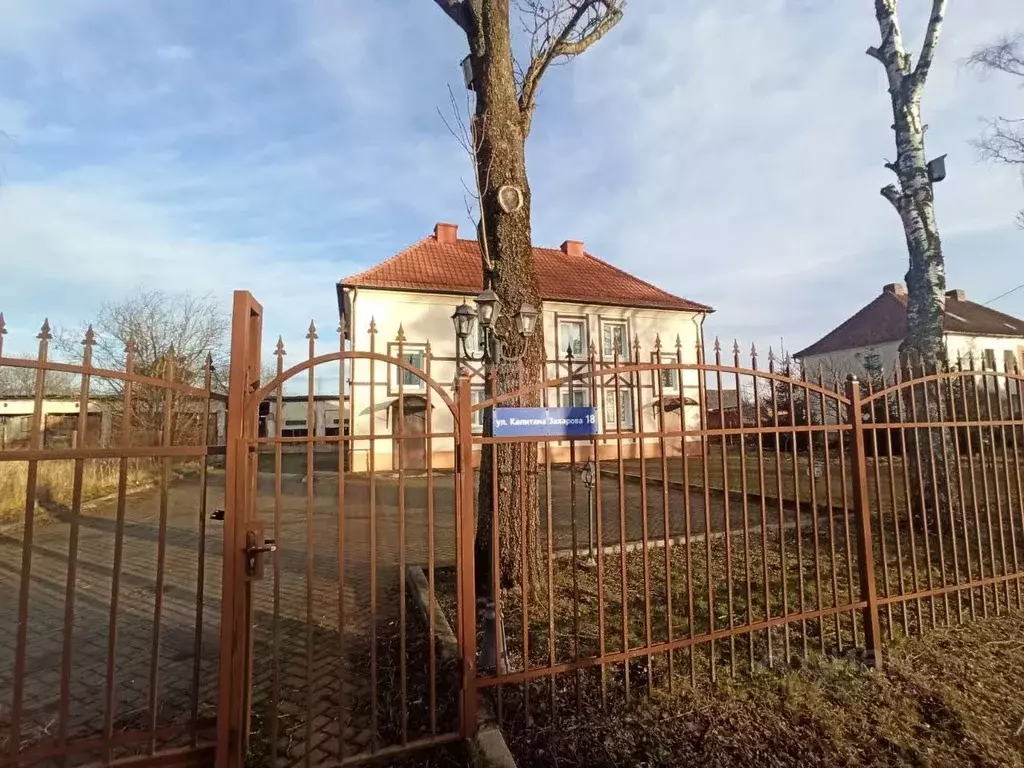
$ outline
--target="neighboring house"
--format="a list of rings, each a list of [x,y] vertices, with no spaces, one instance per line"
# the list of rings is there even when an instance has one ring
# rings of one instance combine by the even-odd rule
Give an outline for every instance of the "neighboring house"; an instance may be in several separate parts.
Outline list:
[[[48,396],[43,400],[42,409],[40,445],[45,448],[75,447],[79,441],[77,433],[79,414],[81,407],[79,398],[71,396],[67,397]],[[20,395],[9,395],[0,397],[0,450],[29,448],[32,419],[35,409],[35,400],[32,394]],[[86,438],[84,447],[106,446],[109,437],[110,425],[110,415],[99,402],[90,401],[86,418]]]
[[[709,429],[729,429],[742,427],[740,422],[739,393],[737,389],[724,389],[720,390],[708,385],[704,394],[706,424]],[[752,413],[744,413],[744,421],[750,421],[756,414]]]
[[[898,349],[907,331],[907,293],[904,284],[894,283],[884,286],[880,295],[843,323],[815,343],[795,354],[809,378],[816,377],[820,369],[828,380],[834,376],[842,380],[852,373],[862,379],[876,372],[884,373],[886,382],[892,382],[894,367],[898,361]],[[959,355],[966,369],[972,360],[974,369],[1000,370],[1024,368],[1024,321],[968,300],[963,290],[947,291],[943,325],[946,347],[950,361],[955,365]]]
[[[304,437],[310,436],[309,425],[309,405],[312,401],[313,413],[313,426],[312,437],[338,436],[341,429],[347,434],[349,417],[347,403],[342,416],[338,395],[313,395],[311,402],[308,395],[284,395],[281,399],[281,415],[282,425],[279,433],[277,423],[277,403],[276,394],[272,393],[259,407],[259,436]],[[305,445],[300,445],[302,450],[306,449]]]
[[[656,337],[661,337],[663,363],[675,362],[677,337],[684,363],[696,363],[696,346],[703,343],[702,324],[711,307],[674,296],[587,253],[582,242],[565,241],[559,249],[534,248],[534,262],[544,308],[537,327],[543,332],[548,363],[545,379],[566,375],[566,350],[572,348],[574,359],[585,362],[592,342],[601,365],[610,366],[617,348],[622,365],[632,359],[634,339],[639,341],[641,362],[652,362]],[[338,282],[338,298],[344,331],[352,349],[366,351],[370,345],[369,326],[376,327],[375,348],[378,353],[398,355],[398,329],[404,330],[403,354],[415,367],[426,367],[428,341],[430,346],[430,376],[451,393],[456,376],[456,338],[451,317],[457,304],[470,303],[483,288],[482,260],[477,239],[459,239],[457,225],[438,223],[433,234],[376,266]],[[351,406],[353,435],[369,435],[372,421],[375,436],[390,434],[399,419],[406,436],[451,431],[452,423],[440,398],[433,396],[431,419],[427,419],[426,387],[415,375],[403,373],[404,413],[398,413],[398,367],[360,360],[351,367]],[[616,415],[614,386],[606,389],[597,407],[606,432],[613,435],[619,422],[625,431],[640,431],[635,412],[643,402],[642,427],[656,432],[662,406],[666,431],[700,427],[699,374],[691,370],[678,377],[674,371],[665,371],[660,388],[654,386],[648,373],[639,393],[626,376],[620,379],[621,418]],[[548,393],[549,405],[589,405],[589,381]],[[427,438],[405,439],[404,462],[407,469],[424,468],[427,461]],[[452,438],[432,438],[430,457],[434,467],[451,466],[455,457]],[[383,469],[396,467],[392,441],[376,439],[373,467]],[[371,440],[354,441],[353,469],[360,470],[368,465]],[[552,446],[551,461],[568,460],[568,446]],[[600,441],[605,455],[615,455],[616,441],[610,437]],[[482,380],[475,379],[472,397],[478,403],[483,397]],[[624,455],[640,454],[634,440],[622,450]],[[658,449],[657,438],[645,441],[646,454]],[[577,460],[589,457],[588,447],[580,445]],[[475,430],[482,430],[482,411],[474,423]],[[682,440],[675,440],[674,452],[682,452]],[[655,389],[665,401],[657,404]]]

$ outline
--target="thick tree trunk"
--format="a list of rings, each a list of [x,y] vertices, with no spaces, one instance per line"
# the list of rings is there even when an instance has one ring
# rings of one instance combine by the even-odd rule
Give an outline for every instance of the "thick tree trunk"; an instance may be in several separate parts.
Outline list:
[[[919,67],[912,69],[910,56],[905,51],[896,14],[896,0],[875,0],[876,16],[881,34],[881,47],[867,51],[885,66],[891,100],[897,157],[896,163],[886,164],[896,175],[900,186],[888,185],[880,191],[900,215],[908,248],[909,266],[905,278],[908,287],[907,332],[901,347],[904,380],[941,371],[948,362],[943,327],[946,285],[944,258],[934,210],[934,191],[927,167],[920,107],[922,92],[942,24],[946,2],[934,0]],[[942,526],[942,516],[960,515],[959,474],[955,458],[955,439],[952,429],[906,429],[907,457],[911,478],[922,477],[925,483],[911,483],[913,515],[918,524],[934,533]],[[945,388],[931,383],[906,388],[904,413],[917,423],[941,421],[947,409]]]
[[[511,46],[509,0],[484,0],[472,53],[476,105],[474,131],[481,198],[481,239],[493,264],[493,286],[500,299],[503,313],[497,325],[510,341],[504,348],[509,357],[519,354],[521,339],[515,327],[514,315],[525,301],[540,310],[541,304],[533,266],[530,214],[530,192],[525,163],[526,129],[518,100]],[[481,458],[476,549],[477,585],[490,590],[494,503],[497,498],[499,576],[501,588],[519,587],[526,581],[534,588],[539,571],[537,465],[536,444],[504,444],[484,447]],[[540,322],[520,362],[500,361],[493,384],[497,395],[540,381],[543,347]],[[518,210],[505,212],[498,203],[498,190],[507,184],[520,188],[524,202]],[[526,406],[539,404],[539,391],[504,404]],[[497,494],[493,487],[495,461],[497,465]]]

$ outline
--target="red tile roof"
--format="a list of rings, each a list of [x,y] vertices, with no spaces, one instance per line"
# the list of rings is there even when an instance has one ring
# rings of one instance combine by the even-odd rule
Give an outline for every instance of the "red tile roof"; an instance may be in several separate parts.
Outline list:
[[[672,295],[585,252],[581,243],[567,242],[562,250],[534,247],[534,260],[542,300],[699,312],[714,312],[711,307]],[[482,258],[477,240],[457,239],[454,225],[439,225],[434,233],[387,260],[365,271],[338,281],[343,286],[475,295],[483,289]]]
[[[902,341],[906,334],[907,324],[907,296],[905,287],[900,284],[886,285],[878,297],[821,339],[793,356],[801,358],[859,347]],[[963,291],[948,291],[946,297],[943,330],[947,333],[978,336],[1024,337],[1024,321],[968,300]]]

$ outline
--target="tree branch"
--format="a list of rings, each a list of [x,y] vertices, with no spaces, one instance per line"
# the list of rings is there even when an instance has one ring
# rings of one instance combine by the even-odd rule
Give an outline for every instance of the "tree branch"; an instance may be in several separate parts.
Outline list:
[[[884,163],[884,167],[891,171],[895,174],[899,175],[899,169],[896,163],[891,162],[887,161]]]
[[[471,12],[467,0],[435,0],[436,3],[468,36],[472,34],[472,25]]]
[[[932,0],[932,9],[921,51],[920,58],[913,74],[913,89],[919,93],[923,87],[931,66],[945,17],[946,8],[948,0]]]
[[[888,200],[898,212],[902,213],[901,206],[901,196],[895,185],[889,184],[884,187],[880,190],[880,194]]]
[[[544,7],[538,0],[529,0],[523,4],[526,10],[534,16],[533,38],[531,42],[532,56],[521,83],[519,101],[523,121],[524,133],[528,134],[540,81],[547,70],[557,59],[580,55],[607,34],[621,20],[625,0],[567,0],[568,6],[562,5],[560,0],[551,8]],[[557,30],[552,31],[567,13],[568,17]]]

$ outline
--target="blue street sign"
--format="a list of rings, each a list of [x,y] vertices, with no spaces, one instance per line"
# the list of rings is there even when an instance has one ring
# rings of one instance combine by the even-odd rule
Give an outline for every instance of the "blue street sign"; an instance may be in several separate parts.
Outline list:
[[[550,437],[583,438],[598,434],[597,410],[593,407],[578,407],[560,408],[552,407],[516,408],[494,408],[493,415],[492,429],[494,437]]]

